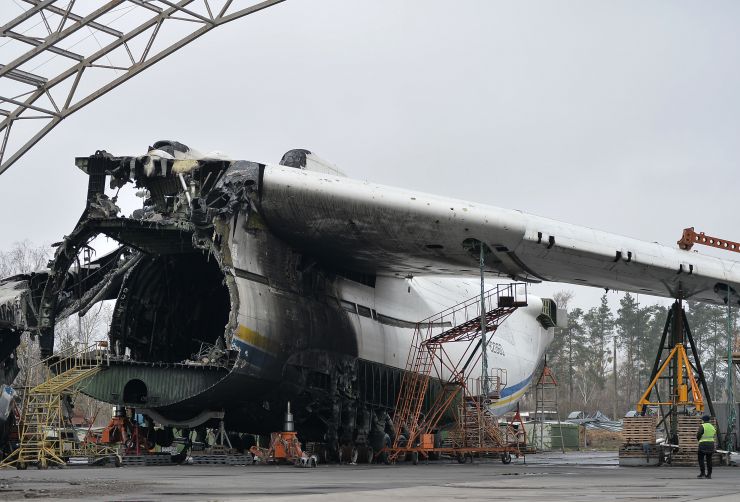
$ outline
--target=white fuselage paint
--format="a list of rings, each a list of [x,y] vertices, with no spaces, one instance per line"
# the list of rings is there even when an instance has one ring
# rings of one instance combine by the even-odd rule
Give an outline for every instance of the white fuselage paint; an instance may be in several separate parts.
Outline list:
[[[473,297],[480,292],[480,280],[468,278],[438,277],[420,277],[409,279],[377,277],[375,289],[349,280],[340,280],[339,291],[342,300],[373,309],[379,314],[413,322],[419,321]],[[542,311],[542,299],[529,295],[527,307],[521,307],[501,324],[489,341],[487,354],[490,374],[494,374],[499,369],[505,370],[506,382],[501,398],[492,405],[492,411],[498,415],[514,408],[537,375],[533,375],[543,357],[545,351],[553,339],[553,329],[545,329],[536,318]],[[374,319],[350,312],[349,316],[358,337],[359,358],[399,368],[405,368],[414,332],[413,328],[403,328],[381,323]],[[467,343],[451,343],[446,349],[453,357],[460,357]],[[480,377],[482,368],[478,365],[467,375],[472,378]],[[486,282],[487,290],[497,282]]]

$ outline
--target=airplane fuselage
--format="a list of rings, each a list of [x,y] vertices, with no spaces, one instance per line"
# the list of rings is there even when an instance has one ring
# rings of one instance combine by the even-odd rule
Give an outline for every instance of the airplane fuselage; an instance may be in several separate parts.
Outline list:
[[[367,275],[345,271],[300,253],[274,235],[260,214],[254,210],[240,213],[200,249],[146,257],[138,263],[123,282],[111,328],[111,343],[130,354],[130,359],[114,363],[91,382],[86,391],[97,398],[120,405],[136,407],[165,425],[198,426],[211,416],[203,410],[224,411],[229,429],[263,433],[279,429],[286,402],[291,401],[297,424],[306,439],[345,443],[370,436],[373,429],[385,431],[396,397],[417,322],[480,293],[480,279],[425,276],[409,278]],[[489,368],[505,376],[500,397],[491,404],[495,414],[510,410],[525,393],[554,333],[537,320],[542,311],[542,299],[529,295],[527,307],[521,307],[499,327],[488,344]],[[193,356],[203,345],[231,349],[232,360],[211,357],[205,363]],[[186,392],[171,382],[188,380]],[[464,347],[451,344],[450,354],[461,353]],[[470,378],[480,377],[480,366],[470,370]]]

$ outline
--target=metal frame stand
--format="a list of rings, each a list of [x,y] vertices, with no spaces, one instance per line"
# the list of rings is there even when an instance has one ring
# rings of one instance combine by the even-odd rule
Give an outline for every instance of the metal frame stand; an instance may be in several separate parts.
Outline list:
[[[544,451],[544,433],[545,411],[548,406],[554,407],[556,414],[559,432],[560,436],[553,436],[551,430],[550,439],[560,438],[561,450],[564,454],[565,452],[561,421],[558,407],[557,388],[558,384],[554,374],[548,365],[547,366],[546,360],[535,388],[535,422],[533,430],[533,440],[532,445],[540,451]],[[537,430],[539,425],[539,435]]]
[[[716,417],[714,407],[698,354],[681,299],[674,302],[667,317],[652,372],[649,385],[637,406],[638,411],[644,416],[649,405],[658,405],[662,417],[657,427],[663,426],[670,444],[678,444],[678,421],[679,409],[685,414],[690,406],[694,406],[697,411],[704,411],[705,400],[711,415]],[[660,381],[667,382],[668,399],[664,401],[660,400]],[[690,345],[693,362],[689,358],[686,349],[686,341]],[[649,401],[653,390],[656,394],[658,401]],[[698,389],[698,384],[701,384],[704,396],[704,401]],[[690,387],[692,391],[690,400],[687,392]]]

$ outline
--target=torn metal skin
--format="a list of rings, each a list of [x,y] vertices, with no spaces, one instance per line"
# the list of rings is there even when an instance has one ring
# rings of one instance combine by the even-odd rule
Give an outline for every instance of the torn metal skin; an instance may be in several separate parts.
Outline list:
[[[341,444],[366,445],[372,435],[375,449],[382,448],[390,402],[370,402],[359,397],[357,382],[357,336],[336,297],[334,272],[316,265],[316,260],[296,251],[269,230],[258,209],[264,165],[258,163],[194,157],[186,146],[173,141],[156,142],[146,156],[117,158],[101,150],[75,162],[89,177],[86,207],[73,231],[60,242],[47,272],[0,282],[0,341],[6,382],[12,381],[17,369],[12,355],[22,331],[39,333],[42,357],[52,353],[56,320],[77,313],[82,314],[101,300],[116,300],[109,334],[113,355],[110,364],[86,384],[84,392],[104,402],[133,407],[167,425],[187,423],[197,427],[223,411],[228,429],[264,434],[280,429],[286,401],[291,401],[303,440],[325,442],[335,453]],[[133,183],[144,197],[143,207],[126,218],[105,192],[106,181],[112,189]],[[78,257],[91,240],[102,233],[122,244],[116,251],[88,264]],[[300,163],[301,151],[292,151],[283,160]],[[373,370],[396,375],[398,370],[378,366]]]

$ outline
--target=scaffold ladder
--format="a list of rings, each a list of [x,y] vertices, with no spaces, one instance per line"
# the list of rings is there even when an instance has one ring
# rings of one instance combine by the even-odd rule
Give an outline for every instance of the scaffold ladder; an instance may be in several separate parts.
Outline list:
[[[94,344],[75,349],[73,353],[63,356],[54,355],[35,365],[47,373],[47,379],[40,384],[27,390],[23,399],[18,448],[14,451],[1,463],[0,467],[16,467],[24,470],[29,464],[36,464],[41,470],[52,464],[65,465],[64,457],[75,448],[76,438],[69,440],[65,437],[65,431],[70,430],[69,421],[64,412],[65,399],[75,393],[75,387],[83,381],[100,371],[102,359],[99,343]]]
[[[545,413],[554,410],[555,412],[558,430],[558,435],[554,435],[554,427],[550,428],[551,449],[553,449],[553,439],[559,439],[561,452],[565,453],[564,439],[562,429],[562,424],[560,419],[557,389],[558,384],[555,375],[545,361],[543,368],[535,388],[535,421],[533,432],[532,445],[540,451],[545,449],[544,439],[545,423]]]
[[[396,433],[392,444],[387,450],[390,461],[394,461],[404,452],[416,451],[423,435],[432,433],[451,409],[455,417],[457,441],[453,448],[465,448],[468,452],[477,448],[491,449],[505,447],[506,443],[495,419],[488,410],[490,396],[483,395],[480,378],[472,380],[467,375],[479,366],[482,354],[481,317],[485,320],[485,331],[492,335],[505,320],[519,307],[527,305],[527,286],[523,283],[497,285],[482,296],[472,298],[418,323],[415,330],[397,398],[393,422]],[[432,402],[428,409],[423,410],[432,379],[440,383],[439,392],[429,397]],[[449,350],[452,343],[459,343],[462,350]],[[483,377],[490,379],[490,374]]]

